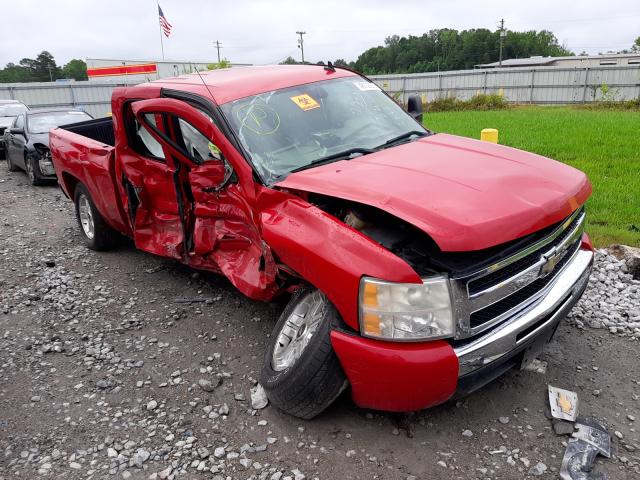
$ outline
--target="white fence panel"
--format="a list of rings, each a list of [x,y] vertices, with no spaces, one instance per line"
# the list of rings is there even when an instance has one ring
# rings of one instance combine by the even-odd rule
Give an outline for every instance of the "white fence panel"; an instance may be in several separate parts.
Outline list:
[[[370,78],[382,88],[391,94],[406,101],[406,97],[411,94],[420,94],[425,96],[428,101],[439,98],[454,97],[461,99],[468,99],[474,95],[482,93],[491,94],[502,94],[508,102],[521,103],[560,104],[589,102],[602,99],[603,91],[610,90],[609,98],[617,100],[628,100],[640,98],[640,66],[614,66],[610,67],[577,68],[535,67],[467,70],[463,71],[413,74],[375,75]]]

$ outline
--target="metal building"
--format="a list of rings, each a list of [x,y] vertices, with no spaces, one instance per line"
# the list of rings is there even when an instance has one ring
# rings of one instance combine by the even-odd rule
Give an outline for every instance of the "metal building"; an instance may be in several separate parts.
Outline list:
[[[97,81],[101,83],[128,83],[135,84],[155,80],[160,78],[176,76],[187,73],[193,73],[207,70],[207,65],[216,62],[159,60],[96,59],[86,59],[89,81]],[[249,64],[231,64],[231,66],[241,66]]]
[[[501,65],[497,62],[476,65],[477,68],[498,68],[521,67],[551,67],[574,68],[591,68],[603,66],[627,66],[640,65],[640,53],[630,53],[628,54],[614,54],[575,56],[550,57],[536,56],[527,58],[511,59],[503,60]]]

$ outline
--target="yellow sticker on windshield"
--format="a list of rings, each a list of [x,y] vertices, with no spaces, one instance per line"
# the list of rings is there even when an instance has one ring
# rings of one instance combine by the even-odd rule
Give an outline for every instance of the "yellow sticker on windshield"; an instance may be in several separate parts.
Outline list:
[[[290,98],[298,107],[304,111],[310,110],[312,109],[319,108],[320,104],[308,94],[300,94],[302,95],[297,95]]]

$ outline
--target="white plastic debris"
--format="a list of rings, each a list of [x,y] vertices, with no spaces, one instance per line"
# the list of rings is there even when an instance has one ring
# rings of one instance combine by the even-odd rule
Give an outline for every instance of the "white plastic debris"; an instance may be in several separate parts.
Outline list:
[[[261,384],[257,384],[256,387],[251,389],[251,405],[253,409],[257,410],[262,409],[266,407],[268,403],[268,399],[265,391]]]

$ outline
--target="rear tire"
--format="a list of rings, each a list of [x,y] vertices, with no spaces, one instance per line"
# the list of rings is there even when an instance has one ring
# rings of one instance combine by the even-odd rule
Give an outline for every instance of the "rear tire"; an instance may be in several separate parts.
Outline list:
[[[86,188],[83,184],[78,184],[75,189],[74,198],[76,215],[80,229],[82,235],[88,248],[97,251],[105,251],[114,248],[119,242],[120,237],[118,233],[107,224],[104,219],[96,208]]]
[[[330,342],[331,328],[339,323],[339,314],[329,300],[317,289],[304,287],[295,292],[276,325],[273,331],[267,350],[261,376],[261,382],[272,404],[289,414],[304,419],[311,419],[329,407],[349,384]]]

